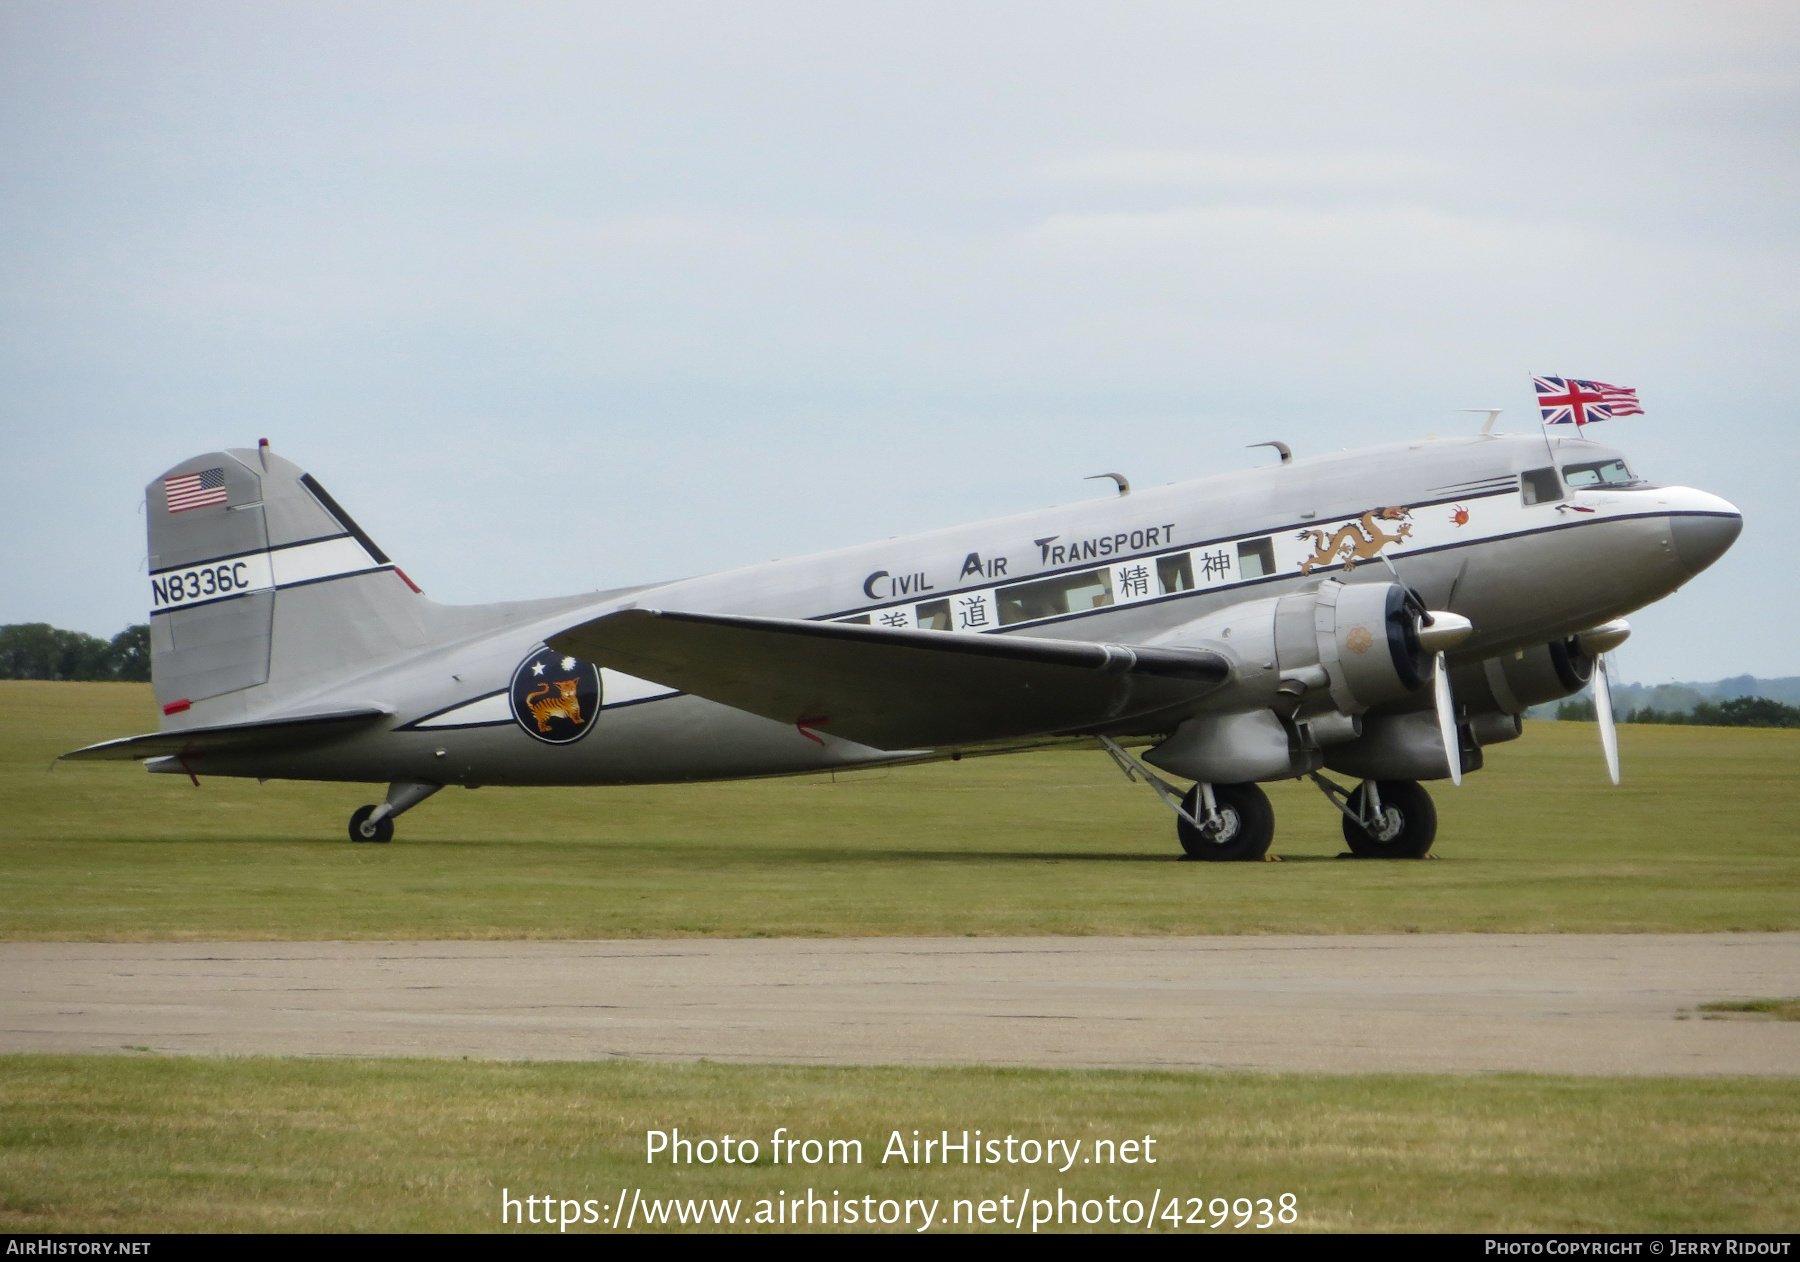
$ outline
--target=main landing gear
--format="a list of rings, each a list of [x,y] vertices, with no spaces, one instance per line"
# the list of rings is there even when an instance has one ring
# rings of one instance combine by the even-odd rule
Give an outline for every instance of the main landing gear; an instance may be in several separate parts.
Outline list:
[[[1177,834],[1186,858],[1211,861],[1252,861],[1264,858],[1273,838],[1274,813],[1266,795],[1258,784],[1196,784],[1183,794],[1108,737],[1099,737],[1100,742],[1129,780],[1143,780],[1177,816]],[[1354,856],[1365,858],[1424,858],[1431,848],[1437,829],[1436,811],[1428,792],[1416,781],[1365,781],[1351,792],[1315,772],[1310,777],[1344,817],[1341,831]]]
[[[1254,860],[1263,858],[1273,840],[1274,814],[1265,792],[1255,783],[1232,784],[1196,785],[1181,799],[1184,813],[1177,816],[1177,834],[1186,858],[1211,861]]]
[[[441,785],[409,781],[396,781],[390,787],[384,802],[379,805],[364,805],[353,813],[349,822],[349,837],[352,842],[387,843],[392,840],[394,833],[394,818],[421,802],[439,790]]]
[[[1416,781],[1364,781],[1350,793],[1316,772],[1310,777],[1343,816],[1342,833],[1352,853],[1360,858],[1425,858],[1435,839],[1437,819],[1435,807],[1427,791]]]
[[[1225,784],[1197,783],[1184,795],[1108,737],[1097,738],[1129,780],[1142,779],[1177,816],[1177,834],[1187,859],[1210,861],[1253,861],[1263,859],[1273,839],[1274,815],[1264,791],[1255,783]]]

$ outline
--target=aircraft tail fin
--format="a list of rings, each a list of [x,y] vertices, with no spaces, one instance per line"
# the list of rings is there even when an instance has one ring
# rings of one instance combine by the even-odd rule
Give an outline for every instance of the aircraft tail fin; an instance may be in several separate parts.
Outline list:
[[[280,706],[320,684],[428,643],[430,610],[436,608],[310,474],[270,451],[265,442],[260,448],[217,451],[184,460],[147,486],[153,684],[166,729],[238,722]]]

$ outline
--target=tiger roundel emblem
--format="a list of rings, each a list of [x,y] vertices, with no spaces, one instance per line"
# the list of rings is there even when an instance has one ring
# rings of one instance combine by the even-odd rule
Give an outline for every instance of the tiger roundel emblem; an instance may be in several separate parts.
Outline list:
[[[599,714],[602,696],[599,667],[543,646],[520,663],[513,676],[510,688],[511,711],[517,723],[530,737],[548,744],[569,744],[582,738],[592,727]]]

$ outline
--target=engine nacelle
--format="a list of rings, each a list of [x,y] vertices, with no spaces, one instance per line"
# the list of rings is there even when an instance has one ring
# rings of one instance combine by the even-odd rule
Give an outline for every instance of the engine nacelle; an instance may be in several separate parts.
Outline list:
[[[1452,671],[1452,688],[1459,704],[1474,712],[1491,711],[1516,716],[1529,707],[1567,697],[1584,689],[1593,677],[1597,657],[1583,650],[1579,637],[1569,637]]]
[[[1224,654],[1236,663],[1239,684],[1254,689],[1257,675],[1271,676],[1266,701],[1292,711],[1295,698],[1302,698],[1301,714],[1309,715],[1334,710],[1350,716],[1411,694],[1429,678],[1429,653],[1420,640],[1420,616],[1401,585],[1393,582],[1348,584],[1327,579],[1316,590],[1233,605],[1151,642],[1155,645],[1204,647]],[[1278,680],[1284,697],[1274,695]]]
[[[1428,679],[1430,654],[1420,638],[1421,611],[1398,582],[1346,584],[1327,579],[1314,590],[1232,606],[1154,642],[1163,646],[1201,646],[1226,653],[1236,664],[1239,688],[1220,695],[1235,711],[1196,714],[1144,757],[1147,762],[1187,778],[1217,783],[1276,780],[1305,774],[1321,766],[1321,751],[1363,737],[1359,717],[1374,707],[1409,696]]]
[[[1324,750],[1324,763],[1331,770],[1369,780],[1432,780],[1448,778],[1450,772],[1434,711],[1414,711],[1408,713],[1371,715],[1365,719],[1364,732],[1360,739]],[[1477,770],[1481,764],[1480,749],[1467,739],[1466,731],[1462,744],[1462,771]]]
[[[1276,615],[1277,654],[1282,678],[1304,678],[1309,666],[1323,671],[1330,704],[1316,695],[1302,706],[1305,713],[1330,708],[1349,716],[1413,693],[1429,676],[1429,657],[1420,641],[1420,615],[1399,583],[1345,585],[1335,580],[1322,583],[1317,591],[1280,598]]]
[[[1241,712],[1199,715],[1182,723],[1169,738],[1146,753],[1143,761],[1189,779],[1217,783],[1240,783],[1292,778],[1317,770],[1322,763],[1319,751],[1303,747],[1292,727],[1267,708]]]

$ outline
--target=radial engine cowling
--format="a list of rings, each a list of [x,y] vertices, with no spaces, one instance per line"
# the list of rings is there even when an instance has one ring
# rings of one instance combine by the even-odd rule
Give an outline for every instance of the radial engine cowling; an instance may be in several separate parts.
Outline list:
[[[1202,645],[1225,653],[1236,661],[1242,688],[1230,694],[1232,713],[1203,713],[1189,719],[1144,758],[1153,765],[1191,779],[1225,783],[1287,778],[1318,769],[1323,732],[1339,740],[1355,738],[1357,726],[1330,717],[1353,716],[1411,694],[1429,678],[1429,654],[1420,639],[1420,611],[1397,582],[1347,584],[1327,579],[1316,590],[1229,607],[1156,643]]]
[[[1420,641],[1420,611],[1399,583],[1353,584],[1327,581],[1315,592],[1281,598],[1276,615],[1277,657],[1283,678],[1304,677],[1309,665],[1323,670],[1331,704],[1327,707],[1315,688],[1303,707],[1307,713],[1329,708],[1352,715],[1411,694],[1429,678],[1429,656]]]
[[[1472,711],[1494,710],[1515,716],[1531,706],[1560,699],[1581,691],[1593,678],[1599,645],[1583,645],[1594,638],[1591,633],[1536,646],[1452,671],[1452,687],[1459,703]]]

